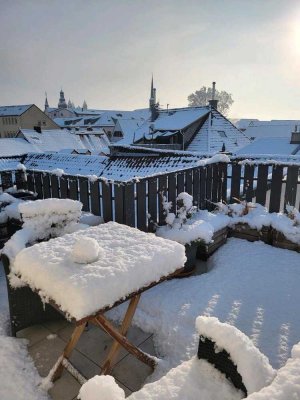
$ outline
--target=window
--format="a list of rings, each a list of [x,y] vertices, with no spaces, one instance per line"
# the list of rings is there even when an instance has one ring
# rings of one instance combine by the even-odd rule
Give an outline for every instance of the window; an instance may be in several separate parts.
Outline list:
[[[222,137],[227,137],[226,133],[223,131],[218,131],[219,135]]]

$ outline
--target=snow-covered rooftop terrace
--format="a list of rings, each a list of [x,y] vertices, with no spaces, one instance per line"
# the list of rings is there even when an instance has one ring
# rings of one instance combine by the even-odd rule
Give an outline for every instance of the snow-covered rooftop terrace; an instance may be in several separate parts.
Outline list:
[[[200,315],[218,317],[220,321],[233,325],[249,336],[253,342],[269,359],[272,366],[277,369],[284,365],[289,357],[294,344],[300,341],[300,322],[298,308],[300,294],[299,253],[276,248],[257,242],[253,243],[232,238],[208,260],[208,274],[194,276],[184,279],[166,282],[150,290],[143,295],[133,321],[134,326],[144,331],[146,336],[154,333],[154,343],[157,355],[161,359],[153,375],[149,376],[148,381],[154,381],[166,373],[169,369],[194,356],[197,350],[198,338],[195,328],[195,318]],[[4,378],[5,385],[0,385],[0,398],[8,398],[11,393],[14,399],[24,399],[24,389],[30,394],[35,393],[30,398],[39,400],[48,398],[42,391],[33,389],[40,379],[27,357],[24,346],[19,339],[11,339],[6,337],[7,306],[5,292],[4,277],[1,273],[0,300],[1,341],[0,358],[6,358],[6,363],[2,363],[0,371]],[[139,364],[132,364],[123,364],[123,370],[127,372],[120,375],[120,366],[115,375],[125,386],[128,394],[128,370],[132,372],[132,368],[138,368]],[[116,322],[124,316],[125,304],[109,312],[109,318]],[[60,341],[64,330],[51,340],[44,338],[44,344],[36,345],[36,349],[42,346],[51,346]],[[35,352],[35,361],[40,367],[45,361]],[[52,391],[54,400],[62,399],[56,392]],[[207,392],[202,400],[213,400]],[[80,357],[81,367],[89,363]],[[12,375],[18,377],[13,381],[5,378]],[[43,365],[44,372],[53,365]],[[64,400],[75,399],[76,397],[64,397]],[[40,330],[30,333],[36,336]],[[20,390],[15,390],[16,382],[19,387]],[[82,343],[78,351],[85,347]],[[94,340],[94,346],[99,343]],[[29,351],[34,355],[34,350]]]

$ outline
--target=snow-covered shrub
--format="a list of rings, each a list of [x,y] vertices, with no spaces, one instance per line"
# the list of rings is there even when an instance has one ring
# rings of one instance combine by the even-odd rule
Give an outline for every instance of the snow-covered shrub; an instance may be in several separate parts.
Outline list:
[[[172,207],[172,202],[168,202],[164,196],[163,199],[163,206],[166,216],[165,221],[167,225],[158,227],[156,232],[157,236],[176,241],[182,244],[190,244],[193,242],[198,242],[202,241],[208,244],[211,240],[213,235],[213,227],[207,222],[200,219],[195,220],[191,217],[196,213],[197,209],[193,204],[193,197],[185,192],[181,192],[176,199],[177,205],[177,210],[176,214],[169,212]]]
[[[295,207],[288,205],[286,205],[287,216],[292,220],[293,220],[293,225],[296,226],[300,226],[300,213]]]

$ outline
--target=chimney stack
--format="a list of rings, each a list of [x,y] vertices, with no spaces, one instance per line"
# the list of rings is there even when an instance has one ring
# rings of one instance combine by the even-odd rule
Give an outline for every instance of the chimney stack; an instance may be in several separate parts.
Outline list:
[[[215,89],[216,82],[213,82],[212,85],[212,98],[213,99],[209,100],[209,105],[214,108],[217,109],[218,100],[215,99],[216,91],[216,87]]]
[[[300,144],[300,130],[297,129],[297,125],[295,125],[295,129],[292,133],[291,135],[291,139],[290,144]]]

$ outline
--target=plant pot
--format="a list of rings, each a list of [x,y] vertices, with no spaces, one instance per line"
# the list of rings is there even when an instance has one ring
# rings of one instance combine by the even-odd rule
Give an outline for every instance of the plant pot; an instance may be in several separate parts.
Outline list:
[[[239,223],[230,228],[229,232],[231,237],[234,237],[247,240],[252,242],[260,240],[267,244],[272,244],[272,231],[270,227],[264,226],[263,226],[261,230],[259,230],[252,228],[246,223]]]
[[[208,244],[200,242],[197,249],[197,258],[205,261],[220,247],[226,242],[227,238],[228,231],[227,227],[225,227],[215,232],[212,238],[212,241]]]
[[[183,274],[188,274],[193,272],[195,268],[196,264],[196,256],[197,252],[198,242],[191,242],[191,244],[185,244],[185,251],[187,259],[185,263],[184,268]]]
[[[274,247],[276,247],[291,250],[295,251],[300,252],[300,244],[295,243],[286,238],[284,234],[282,232],[278,231],[275,229],[272,230],[273,239],[272,243]]]

